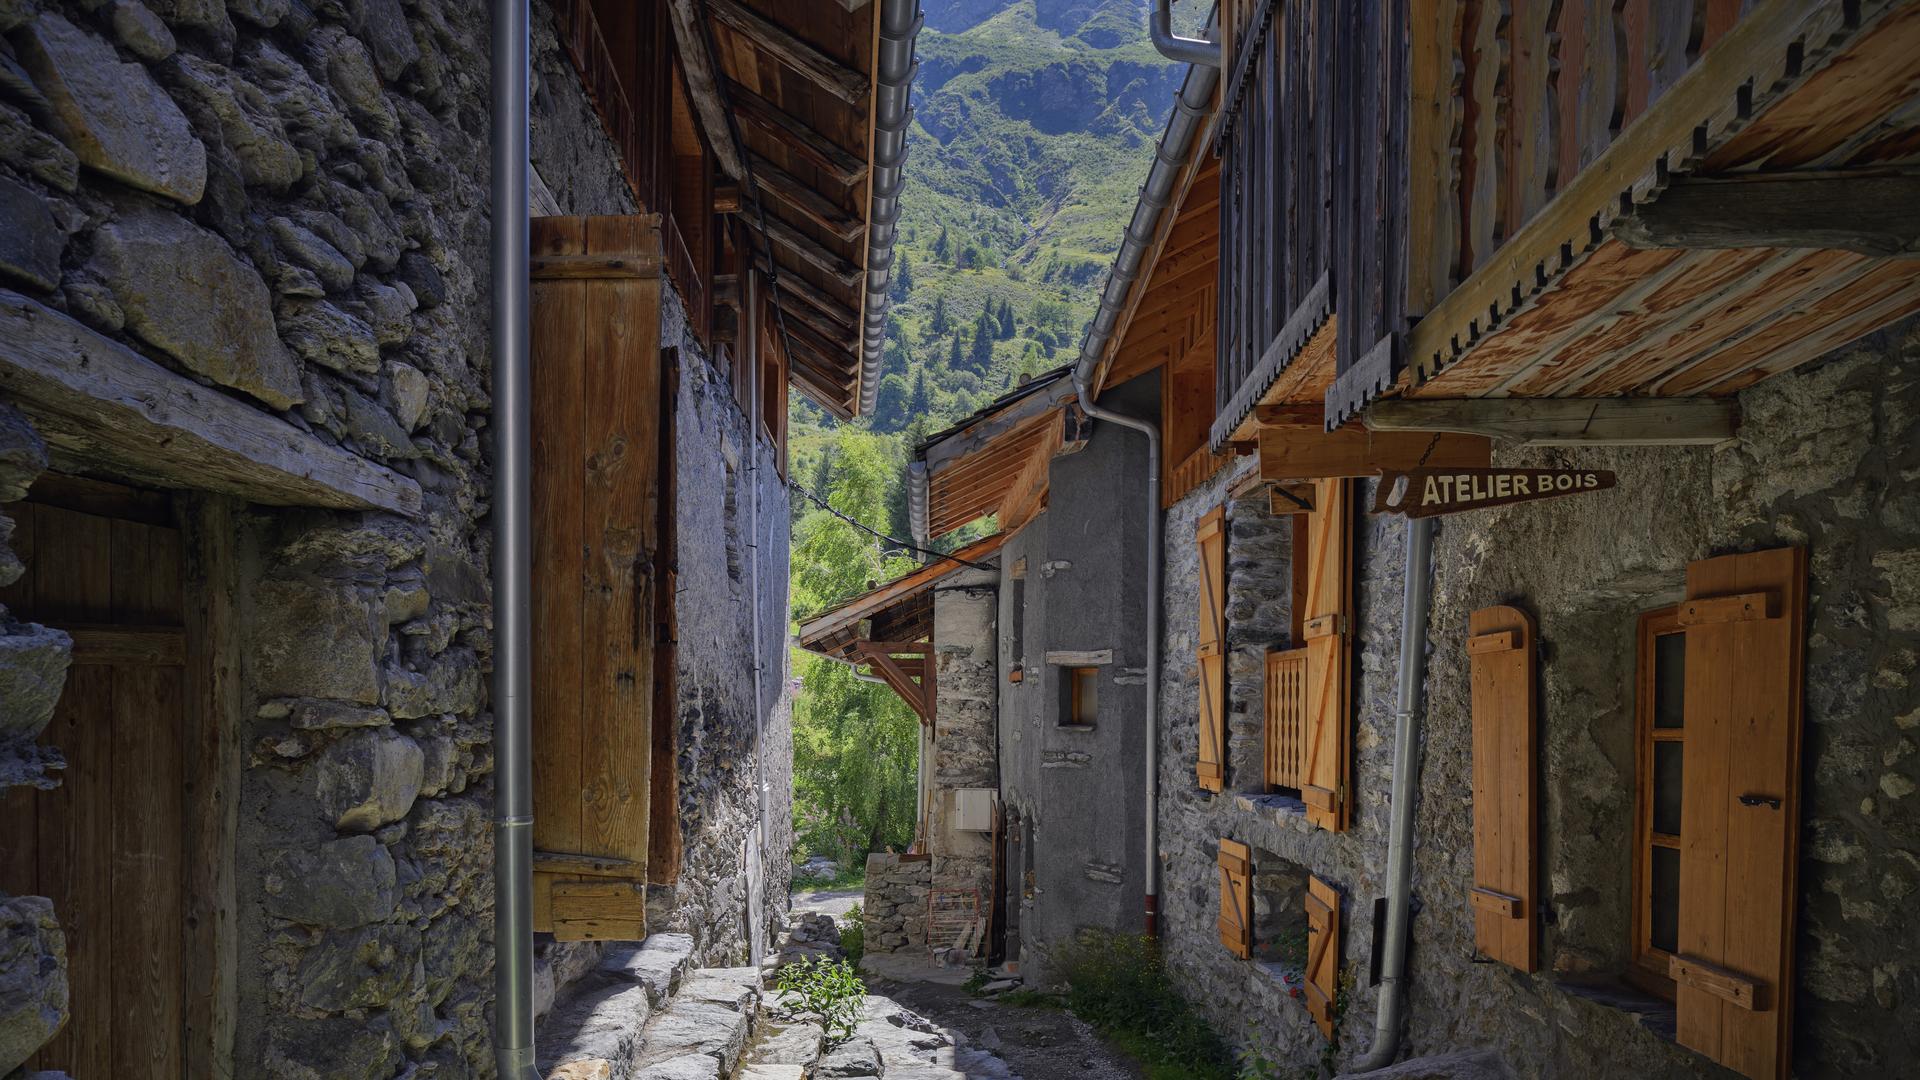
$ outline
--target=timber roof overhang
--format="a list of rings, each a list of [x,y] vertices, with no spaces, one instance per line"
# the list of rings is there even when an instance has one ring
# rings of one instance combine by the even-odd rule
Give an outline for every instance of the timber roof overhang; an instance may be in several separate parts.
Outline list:
[[[907,112],[904,88],[889,96],[882,66],[883,18],[898,0],[670,0],[691,97],[722,170],[740,187],[738,217],[757,242],[756,265],[776,277],[778,331],[786,343],[791,385],[837,418],[851,419],[873,395],[880,341],[862,326],[884,325],[884,313],[868,310],[876,303],[884,305],[895,231],[891,220],[876,219],[875,209],[898,194],[874,189],[876,158],[892,140],[882,139],[882,97],[896,120]],[[912,19],[904,29],[907,56],[920,23]]]
[[[1433,305],[1405,336],[1406,369],[1397,378],[1355,368],[1327,393],[1325,423],[1336,426],[1378,399],[1722,397],[1825,354],[1920,308],[1920,109],[1920,3],[1769,0],[1752,8],[1468,278]]]
[[[848,663],[860,663],[861,642],[918,642],[930,637],[932,629],[932,590],[939,581],[964,568],[969,563],[994,555],[1004,543],[1008,534],[999,533],[975,541],[954,552],[952,558],[941,558],[847,600],[801,623],[796,641],[801,649]]]
[[[988,514],[998,514],[1001,533],[1013,532],[1045,507],[1049,462],[1054,455],[1077,445],[1075,437],[1081,426],[1069,366],[1044,372],[996,399],[966,418],[917,445],[915,458],[926,465],[928,536],[938,537]]]

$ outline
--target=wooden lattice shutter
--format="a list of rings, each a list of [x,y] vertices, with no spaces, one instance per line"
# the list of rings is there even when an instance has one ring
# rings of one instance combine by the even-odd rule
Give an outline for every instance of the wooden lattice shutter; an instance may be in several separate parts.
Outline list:
[[[1691,564],[1678,619],[1686,634],[1683,722],[1686,735],[1682,785],[1678,951],[1669,964],[1676,986],[1677,1040],[1752,1078],[1785,1077],[1789,1074],[1803,674],[1805,664],[1806,550],[1797,547],[1709,559]]]
[[[660,239],[658,217],[537,218],[533,224],[532,386],[533,422],[533,622],[534,927],[564,940],[643,938],[649,846],[655,629],[654,581],[660,537]]]
[[[1339,979],[1341,946],[1340,895],[1337,889],[1317,877],[1310,877],[1304,903],[1307,917],[1308,953],[1305,975],[1304,998],[1308,1009],[1325,1037],[1332,1039]]]
[[[1226,565],[1224,508],[1217,507],[1201,518],[1196,532],[1199,560],[1199,610],[1198,665],[1199,697],[1197,777],[1201,787],[1218,793],[1224,789],[1226,731],[1225,716],[1226,668],[1225,581]]]
[[[1474,852],[1474,879],[1471,893],[1476,947],[1486,956],[1529,973],[1537,969],[1538,909],[1534,862],[1537,838],[1535,633],[1532,618],[1514,607],[1494,606],[1471,613],[1467,646],[1470,669],[1473,744],[1472,773]]]
[[[1222,944],[1234,955],[1240,958],[1250,958],[1252,950],[1252,877],[1251,850],[1247,845],[1223,838],[1219,843],[1217,859],[1220,890],[1220,902],[1217,927]]]
[[[1313,510],[1308,516],[1306,605],[1302,625],[1307,658],[1307,699],[1305,753],[1301,790],[1310,822],[1332,831],[1345,830],[1350,816],[1346,789],[1350,768],[1349,722],[1351,695],[1352,552],[1350,479],[1317,480]]]

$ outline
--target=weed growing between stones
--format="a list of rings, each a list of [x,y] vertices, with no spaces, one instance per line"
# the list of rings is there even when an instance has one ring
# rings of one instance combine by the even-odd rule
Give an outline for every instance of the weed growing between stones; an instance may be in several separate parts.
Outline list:
[[[824,1030],[829,1048],[852,1037],[862,1017],[866,987],[849,962],[822,958],[806,958],[780,969],[776,985],[782,1003],[799,1013],[816,1016]]]
[[[839,927],[839,943],[848,963],[857,970],[864,954],[865,940],[865,925],[863,913],[860,904],[853,904]]]
[[[1229,1047],[1169,981],[1157,944],[1144,936],[1089,932],[1064,954],[1061,970],[1067,985],[1066,1005],[1143,1064],[1150,1080],[1233,1080],[1234,1074]]]

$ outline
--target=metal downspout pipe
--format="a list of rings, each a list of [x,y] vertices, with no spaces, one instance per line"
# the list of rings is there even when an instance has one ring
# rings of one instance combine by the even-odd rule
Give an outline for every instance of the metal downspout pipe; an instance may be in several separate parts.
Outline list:
[[[1377,1007],[1374,1040],[1367,1054],[1350,1068],[1354,1072],[1365,1072],[1389,1066],[1397,1054],[1407,995],[1406,971],[1410,912],[1418,742],[1418,717],[1424,693],[1427,630],[1432,586],[1431,547],[1433,524],[1432,519],[1408,519],[1396,709],[1394,762],[1390,795],[1390,841],[1387,870],[1387,923],[1382,947],[1381,992]]]
[[[1101,296],[1100,308],[1087,333],[1072,375],[1082,409],[1090,419],[1108,421],[1141,432],[1148,440],[1146,500],[1147,520],[1147,670],[1146,689],[1145,923],[1148,934],[1157,934],[1157,905],[1159,889],[1158,826],[1158,746],[1162,637],[1163,512],[1161,505],[1160,435],[1156,424],[1104,409],[1095,402],[1091,389],[1093,375],[1111,339],[1132,284],[1137,279],[1193,140],[1199,136],[1219,77],[1217,46],[1208,57],[1184,58],[1191,63],[1165,131],[1157,145],[1154,160]],[[1154,25],[1158,28],[1166,11],[1166,0],[1158,0]],[[910,509],[914,492],[910,476]]]
[[[764,413],[764,380],[756,376],[750,382],[747,451],[751,456],[749,479],[748,547],[752,645],[750,651],[752,666],[751,688],[755,723],[754,750],[757,808],[755,857],[748,867],[751,964],[758,969],[765,960],[767,943],[763,939],[766,927],[768,874],[767,869],[768,818],[771,809],[765,744],[766,718],[763,693],[764,648],[762,630],[761,555],[759,551],[761,455],[760,440],[760,418]],[[757,272],[749,271],[746,276],[745,330],[754,361],[750,368],[758,373],[760,344]]]
[[[875,406],[882,367],[889,305],[889,288],[904,171],[907,131],[911,122],[910,91],[915,72],[914,43],[923,21],[917,0],[882,0],[879,46],[875,69],[875,125],[870,186],[870,206],[859,390],[861,414],[870,414]]]
[[[533,1024],[531,902],[532,823],[530,729],[531,699],[531,449],[529,219],[529,0],[493,0],[491,15],[491,120],[492,422],[495,434],[492,501],[492,594],[495,641],[494,708],[495,1056],[500,1080],[538,1080]]]
[[[1149,17],[1150,37],[1157,51],[1170,60],[1217,69],[1221,66],[1222,51],[1219,44],[1211,40],[1180,37],[1174,34],[1171,23],[1171,0],[1154,0]]]

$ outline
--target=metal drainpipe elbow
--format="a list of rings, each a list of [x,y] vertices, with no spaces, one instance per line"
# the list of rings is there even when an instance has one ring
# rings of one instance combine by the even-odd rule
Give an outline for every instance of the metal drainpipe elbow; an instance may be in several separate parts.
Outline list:
[[[1154,0],[1149,17],[1150,36],[1157,51],[1170,60],[1217,69],[1221,67],[1221,48],[1218,43],[1204,39],[1188,38],[1175,35],[1172,29],[1170,0]]]

